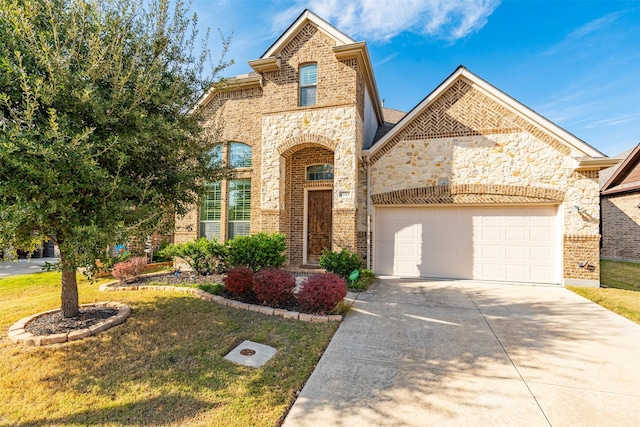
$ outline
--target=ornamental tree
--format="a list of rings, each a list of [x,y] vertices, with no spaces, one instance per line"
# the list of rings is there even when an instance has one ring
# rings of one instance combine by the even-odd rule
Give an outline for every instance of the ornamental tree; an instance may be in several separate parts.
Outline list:
[[[220,71],[230,64],[223,60],[230,39],[221,37],[221,60],[212,65],[210,51],[201,50],[196,29],[197,16],[189,17],[187,8],[178,0],[172,8],[168,0],[0,0],[0,250],[10,248],[31,251],[47,237],[59,245],[62,271],[61,309],[65,317],[74,317],[79,311],[76,274],[77,267],[93,265],[108,245],[147,235],[156,230],[168,214],[184,213],[203,190],[204,182],[219,180],[225,171],[213,162],[210,152],[216,140],[215,135],[201,127],[199,111],[190,111],[200,95],[212,85]]]

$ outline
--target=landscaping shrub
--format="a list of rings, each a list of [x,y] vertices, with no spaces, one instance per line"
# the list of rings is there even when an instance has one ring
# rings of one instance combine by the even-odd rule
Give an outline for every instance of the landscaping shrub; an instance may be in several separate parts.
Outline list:
[[[122,284],[126,283],[126,279],[136,279],[144,270],[144,269],[147,264],[147,257],[133,257],[125,261],[121,262],[115,264],[112,270],[112,274],[115,278],[119,279]]]
[[[283,266],[287,257],[283,254],[286,249],[286,242],[284,234],[275,233],[271,234],[263,233],[259,233],[251,236],[239,236],[227,242],[228,252],[228,261],[230,267],[247,267],[256,272],[265,268],[278,268]]]
[[[253,285],[253,289],[259,301],[268,305],[275,306],[285,303],[293,297],[293,291],[295,287],[295,277],[289,272],[284,270],[268,268],[260,270],[255,276]]]
[[[225,245],[221,244],[214,240],[209,240],[203,237],[196,241],[179,244],[173,244],[168,246],[158,253],[162,257],[178,257],[183,258],[196,273],[200,275],[205,275],[218,274],[224,272],[227,266],[227,249]]]
[[[359,254],[353,253],[346,249],[342,249],[341,252],[332,252],[324,248],[320,256],[319,265],[329,272],[334,273],[347,280],[349,276],[354,270],[360,270],[366,266]]]
[[[249,296],[253,291],[254,271],[247,267],[237,267],[229,270],[223,280],[224,289],[229,292],[237,296]]]
[[[304,309],[311,312],[326,313],[334,309],[339,302],[347,295],[347,288],[345,280],[341,277],[332,273],[313,275],[308,279],[297,295],[298,302]]]
[[[366,290],[369,286],[375,282],[376,277],[374,273],[370,270],[366,269],[361,269],[360,274],[357,280],[352,283],[348,280],[348,287],[353,290],[362,291]]]
[[[211,294],[214,295],[218,294],[222,288],[222,284],[217,283],[215,284],[198,284],[197,287],[202,290]]]

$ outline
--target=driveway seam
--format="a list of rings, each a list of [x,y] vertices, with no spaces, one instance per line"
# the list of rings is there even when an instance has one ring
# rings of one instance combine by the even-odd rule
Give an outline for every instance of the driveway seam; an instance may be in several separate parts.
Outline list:
[[[467,296],[475,306],[478,312],[489,328],[502,349],[530,394],[533,398],[549,426],[553,426],[537,398],[529,386],[528,382],[525,379],[515,363],[492,327],[490,323],[480,308],[470,294],[467,289],[464,285],[464,283],[459,283]]]

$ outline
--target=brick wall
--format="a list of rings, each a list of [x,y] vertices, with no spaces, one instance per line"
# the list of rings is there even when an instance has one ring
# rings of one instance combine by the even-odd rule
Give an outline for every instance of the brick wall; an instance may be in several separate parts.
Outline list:
[[[602,210],[602,255],[606,257],[616,258],[640,261],[640,192],[630,193],[610,196],[601,198]]]
[[[600,236],[578,235],[564,235],[563,260],[563,275],[565,279],[571,279],[595,281],[599,282],[600,278],[599,257],[599,246]]]
[[[304,201],[305,189],[320,188],[333,188],[333,181],[326,181],[306,182],[306,167],[315,164],[334,164],[334,153],[327,149],[320,147],[307,147],[288,153],[286,157],[286,188],[285,199],[286,221],[281,221],[285,227],[284,231],[287,236],[288,260],[290,265],[299,265],[303,263],[304,255],[304,225],[306,220],[304,216],[305,200]],[[336,222],[334,217],[333,225],[334,241],[336,234]]]

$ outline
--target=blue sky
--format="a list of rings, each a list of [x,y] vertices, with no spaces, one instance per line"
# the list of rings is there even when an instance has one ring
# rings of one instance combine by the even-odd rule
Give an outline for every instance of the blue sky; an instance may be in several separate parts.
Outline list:
[[[210,44],[215,59],[220,45],[216,30],[233,37],[228,56],[236,63],[223,73],[227,77],[252,71],[246,61],[259,58],[306,7],[355,40],[367,42],[380,95],[386,107],[409,111],[461,65],[522,103],[609,156],[614,156],[640,143],[640,1],[602,0],[598,1],[566,0],[560,1],[436,0],[194,0],[190,9],[198,14],[201,27],[212,29]]]

